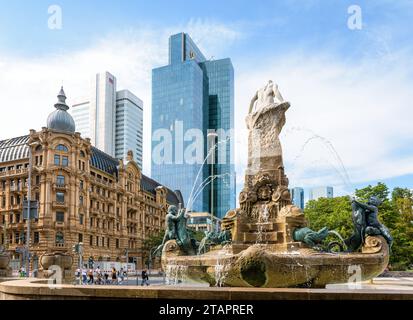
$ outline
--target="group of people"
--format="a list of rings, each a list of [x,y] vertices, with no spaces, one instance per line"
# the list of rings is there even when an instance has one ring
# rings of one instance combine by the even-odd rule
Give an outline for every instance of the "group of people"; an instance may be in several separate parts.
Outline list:
[[[128,277],[128,272],[122,268],[119,270],[113,267],[110,271],[102,271],[99,266],[94,270],[91,268],[78,268],[75,273],[75,283],[77,284],[90,285],[94,284],[101,285],[119,285],[123,283]],[[142,278],[141,285],[149,285],[149,277],[147,271],[143,270],[141,274]],[[138,277],[136,273],[136,281],[138,285]]]

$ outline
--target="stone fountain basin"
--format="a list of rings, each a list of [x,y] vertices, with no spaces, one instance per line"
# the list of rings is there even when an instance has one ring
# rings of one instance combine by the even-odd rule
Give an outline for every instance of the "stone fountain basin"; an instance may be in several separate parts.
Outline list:
[[[371,244],[364,247],[361,253],[323,253],[311,249],[301,248],[295,251],[282,252],[276,251],[269,245],[256,244],[238,253],[234,253],[231,245],[224,248],[218,246],[205,254],[196,256],[185,256],[175,252],[163,251],[162,262],[165,271],[167,265],[175,265],[184,266],[186,270],[186,277],[194,281],[206,282],[213,286],[219,283],[231,287],[261,287],[265,288],[298,287],[324,287],[328,284],[334,284],[369,280],[381,274],[385,269],[389,260],[389,249],[385,240],[380,237],[369,237],[366,242]]]

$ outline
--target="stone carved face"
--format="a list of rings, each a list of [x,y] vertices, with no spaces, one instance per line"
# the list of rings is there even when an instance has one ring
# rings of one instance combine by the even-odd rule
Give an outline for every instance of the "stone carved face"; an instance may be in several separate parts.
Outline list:
[[[268,200],[270,198],[271,194],[271,188],[267,186],[261,186],[258,190],[258,198],[261,200]]]

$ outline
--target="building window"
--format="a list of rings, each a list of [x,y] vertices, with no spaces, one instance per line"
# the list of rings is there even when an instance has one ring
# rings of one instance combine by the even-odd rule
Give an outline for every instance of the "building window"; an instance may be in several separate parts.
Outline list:
[[[59,166],[60,166],[60,156],[58,155],[54,155],[54,165]]]
[[[65,194],[62,192],[57,192],[56,195],[56,201],[59,203],[64,203],[65,201]]]
[[[107,246],[109,249],[110,245],[110,240],[111,239],[107,238]]]
[[[116,239],[116,249],[119,249],[119,239]]]
[[[93,237],[94,236],[90,235],[90,243],[89,241],[90,246],[93,246]]]
[[[56,213],[56,221],[59,222],[64,222],[64,212],[59,211],[57,212]]]
[[[80,182],[79,186],[80,190],[83,190],[84,186],[84,184],[83,180],[80,180]]]
[[[34,244],[38,244],[40,239],[39,236],[39,232],[34,232],[33,242]]]
[[[63,246],[64,244],[64,236],[62,232],[57,232],[55,238],[56,247],[57,246]]]
[[[79,233],[78,236],[78,240],[79,244],[81,242],[83,242],[83,234]]]
[[[40,177],[38,174],[35,179],[35,184],[38,185],[40,184]]]
[[[83,196],[79,196],[79,203],[82,207],[83,206],[84,200]]]
[[[98,248],[99,244],[99,236],[97,236],[96,239],[96,245]]]
[[[64,167],[68,166],[68,157],[66,156],[62,156],[62,166],[64,166]]]
[[[56,179],[56,184],[59,186],[64,186],[65,182],[65,177],[62,175],[58,175]]]
[[[79,216],[79,224],[82,225],[83,225],[84,221],[84,216],[85,215],[81,214]]]
[[[84,158],[85,156],[85,155],[84,151],[80,151],[80,157]]]
[[[57,152],[58,151],[68,152],[68,149],[65,145],[59,144],[56,148]]]

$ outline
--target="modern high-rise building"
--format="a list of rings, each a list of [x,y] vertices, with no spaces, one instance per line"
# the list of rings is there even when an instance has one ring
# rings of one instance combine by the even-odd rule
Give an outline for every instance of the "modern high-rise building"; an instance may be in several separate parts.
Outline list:
[[[143,104],[142,100],[135,96],[134,94],[127,90],[121,90],[116,93],[116,115],[115,138],[115,157],[119,159],[125,159],[127,156],[128,150],[133,150],[137,164],[142,168],[143,151]]]
[[[83,136],[91,139],[91,143],[101,150],[114,157],[125,159],[128,150],[133,150],[138,164],[142,169],[142,146],[143,124],[143,102],[131,92],[127,90],[117,91],[117,82],[116,77],[107,72],[97,74],[92,78],[89,97],[77,99],[73,105],[70,112],[76,124],[77,130]]]
[[[169,41],[169,65],[153,69],[152,74],[152,177],[175,189],[180,189],[187,204],[189,197],[197,195],[189,209],[200,212],[211,212],[218,217],[223,217],[228,210],[235,207],[235,175],[233,141],[229,138],[234,126],[234,71],[230,58],[208,61],[187,33],[180,33],[170,36]],[[174,137],[171,142],[172,158],[159,160],[156,154],[160,141],[157,137],[162,130],[168,130]],[[194,142],[194,131],[202,132],[203,155],[201,161],[189,161],[185,155],[193,155],[192,149]],[[213,144],[211,140],[207,141],[207,136],[210,131],[218,132],[218,138],[214,138],[217,147],[213,160],[202,166],[202,161],[207,155]],[[212,183],[208,183],[208,177],[215,176]],[[204,182],[206,187],[201,191]]]
[[[304,189],[300,187],[296,187],[291,189],[291,196],[293,204],[303,210],[304,208]]]
[[[320,198],[333,198],[333,187],[329,186],[325,186],[323,187],[319,187],[310,189],[309,194],[309,200],[316,200]]]

